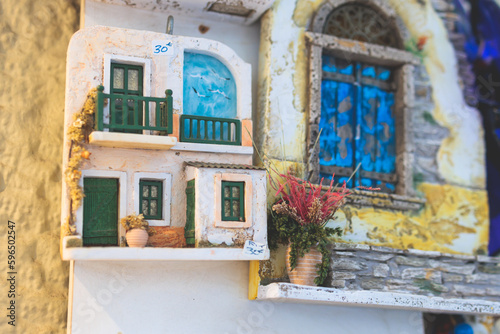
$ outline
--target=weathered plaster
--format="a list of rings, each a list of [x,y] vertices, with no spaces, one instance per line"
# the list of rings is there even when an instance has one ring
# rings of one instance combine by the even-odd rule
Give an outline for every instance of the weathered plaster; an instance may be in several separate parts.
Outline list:
[[[358,208],[347,206],[337,213],[338,219],[331,224],[335,226],[341,226],[344,230],[343,240],[351,242],[385,246],[403,249],[411,248],[456,253],[472,254],[485,252],[488,241],[488,229],[489,225],[486,195],[486,191],[475,191],[460,187],[448,185],[421,184],[418,189],[425,197],[428,203],[423,210],[416,212],[391,211],[374,208]]]
[[[430,4],[422,6],[416,1],[408,1],[388,0],[414,36],[427,36],[428,40],[426,44],[424,62],[430,77],[433,89],[433,96],[436,106],[432,113],[437,122],[448,129],[450,133],[449,137],[444,140],[439,152],[439,169],[442,176],[447,182],[467,187],[485,188],[484,152],[484,141],[480,115],[476,110],[467,106],[463,98],[460,86],[455,55],[453,48],[450,42],[445,28],[441,20]]]
[[[177,15],[185,15],[193,17],[203,18],[207,17],[215,21],[225,21],[234,23],[250,25],[256,21],[272,4],[274,0],[257,0],[233,1],[221,0],[217,1],[197,0],[185,0],[181,1],[171,0],[94,0],[94,1],[123,6],[129,6],[134,8]],[[250,11],[248,17],[218,13],[219,12],[207,11],[214,2],[223,4],[227,4],[235,7],[240,8],[244,11]]]
[[[293,15],[293,21],[298,27],[307,28],[310,18],[314,15],[317,10],[324,1],[325,0],[300,0],[296,2],[296,6]]]
[[[259,64],[260,68],[263,72],[259,73],[259,92],[266,92],[265,96],[261,95],[259,103],[265,103],[261,120],[263,127],[263,149],[270,157],[295,161],[302,161],[305,144],[307,127],[306,128],[305,100],[299,96],[305,96],[294,85],[295,80],[296,68],[298,59],[297,54],[299,45],[303,47],[303,43],[298,43],[300,34],[304,29],[294,25],[291,19],[295,8],[286,1],[281,1],[274,4],[273,10],[268,12],[264,18],[261,38],[260,59],[265,61]],[[299,60],[306,61],[305,56]],[[301,79],[305,81],[305,77]]]

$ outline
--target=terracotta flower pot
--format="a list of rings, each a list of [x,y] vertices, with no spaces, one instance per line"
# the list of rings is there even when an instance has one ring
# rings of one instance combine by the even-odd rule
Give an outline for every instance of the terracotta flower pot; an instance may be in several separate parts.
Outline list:
[[[305,254],[305,256],[297,259],[297,266],[292,270],[290,270],[290,246],[288,246],[286,256],[286,265],[289,277],[292,284],[305,285],[315,286],[314,280],[317,276],[317,264],[320,264],[322,261],[322,255],[315,247],[311,248],[309,252]]]
[[[135,228],[130,230],[126,233],[126,239],[129,246],[130,247],[144,247],[146,244],[148,240],[148,233],[147,231],[142,229]]]

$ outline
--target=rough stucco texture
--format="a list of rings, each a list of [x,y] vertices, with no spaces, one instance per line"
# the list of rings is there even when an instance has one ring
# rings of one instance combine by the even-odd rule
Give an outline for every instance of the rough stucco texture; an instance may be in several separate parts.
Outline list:
[[[64,333],[66,325],[67,292],[69,265],[61,261],[59,252],[62,139],[66,51],[70,36],[77,29],[78,19],[77,1],[57,0],[2,0],[0,4],[0,164],[0,246],[0,270],[4,279],[7,271],[7,220],[16,222],[16,268],[17,272],[16,291],[16,333]],[[6,284],[2,280],[0,298],[2,309],[8,305]],[[13,327],[9,326],[4,314],[0,323],[0,333],[15,332]]]

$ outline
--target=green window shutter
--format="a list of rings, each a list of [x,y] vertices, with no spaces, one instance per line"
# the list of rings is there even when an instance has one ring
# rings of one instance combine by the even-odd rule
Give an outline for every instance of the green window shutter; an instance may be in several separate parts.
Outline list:
[[[223,221],[245,221],[244,208],[244,194],[245,182],[237,182],[221,181],[221,192],[222,190],[221,199],[221,217]]]
[[[195,181],[194,179],[187,182],[186,193],[187,200],[186,203],[186,215],[185,236],[186,242],[188,246],[194,246],[195,242]]]
[[[84,192],[85,196],[83,206],[83,246],[118,246],[118,179],[92,178],[84,178]]]
[[[110,100],[110,120],[111,124],[123,125],[138,126],[143,124],[143,102],[135,98],[143,95],[143,70],[142,66],[115,63],[111,63],[111,71],[110,94],[115,95]],[[142,133],[142,130],[115,130],[115,132]],[[121,94],[125,97],[120,97]]]
[[[158,220],[162,220],[163,194],[163,181],[140,180],[140,196],[139,202],[142,213],[146,219]]]

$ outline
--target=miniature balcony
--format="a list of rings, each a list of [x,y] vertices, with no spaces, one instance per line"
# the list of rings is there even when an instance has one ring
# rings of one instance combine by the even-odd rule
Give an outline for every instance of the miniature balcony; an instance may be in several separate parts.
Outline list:
[[[136,148],[163,149],[169,149],[177,143],[177,138],[168,136],[173,132],[172,90],[166,90],[166,96],[162,98],[122,94],[107,94],[103,92],[104,86],[99,86],[97,90],[96,129],[90,136],[90,143],[102,146],[113,147]]]
[[[242,135],[241,128],[241,121],[237,119],[221,118],[200,116],[188,115],[182,115],[180,118],[180,141],[183,142],[209,144],[232,145],[241,146],[242,141],[241,140]]]

